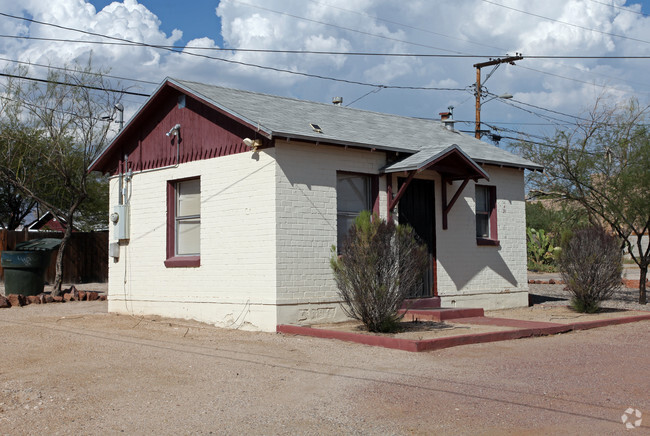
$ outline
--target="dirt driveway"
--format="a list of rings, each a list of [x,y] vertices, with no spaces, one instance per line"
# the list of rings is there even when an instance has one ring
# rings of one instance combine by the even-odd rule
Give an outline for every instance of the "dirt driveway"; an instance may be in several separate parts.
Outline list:
[[[322,339],[222,330],[186,321],[107,315],[105,302],[87,302],[5,309],[0,311],[0,435],[45,434],[382,434],[647,434],[650,430],[649,321],[552,336],[460,347],[425,353],[413,353]],[[643,427],[626,432],[620,417],[629,406],[643,412]]]

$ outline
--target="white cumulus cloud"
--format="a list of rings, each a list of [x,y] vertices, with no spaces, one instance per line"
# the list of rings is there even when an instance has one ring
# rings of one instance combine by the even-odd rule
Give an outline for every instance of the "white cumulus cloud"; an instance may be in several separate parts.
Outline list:
[[[95,67],[110,68],[113,75],[157,82],[169,76],[325,102],[336,96],[344,96],[344,105],[355,100],[354,107],[432,118],[452,104],[457,119],[472,121],[474,109],[473,88],[476,71],[472,64],[488,60],[485,56],[503,56],[520,52],[524,55],[605,56],[650,56],[650,24],[639,4],[624,0],[611,0],[612,6],[589,0],[548,0],[540,3],[526,0],[480,0],[387,2],[376,0],[222,0],[216,5],[214,19],[221,23],[218,43],[212,28],[202,37],[193,38],[184,49],[166,50],[160,48],[112,44],[120,41],[6,17],[0,18],[0,33],[14,37],[0,39],[0,58],[60,66],[75,61],[85,63],[91,53]],[[616,100],[636,97],[647,104],[650,88],[643,61],[604,59],[525,59],[512,64],[481,70],[487,91],[496,94],[510,92],[520,101],[576,115],[592,105],[596,97],[605,94]],[[117,38],[161,46],[177,45],[182,39],[184,28],[163,32],[163,21],[146,7],[155,0],[114,2],[99,11],[87,0],[0,0],[0,12]],[[542,118],[497,102],[485,106],[482,119],[498,121],[546,122]],[[470,57],[399,57],[277,53],[272,50],[353,52],[401,54],[466,55]],[[457,91],[377,88],[286,73],[279,70],[389,86],[466,89]],[[126,82],[135,89],[150,92],[156,86]],[[225,48],[262,49],[268,52],[217,50]],[[143,100],[128,96],[126,103],[134,108]],[[34,76],[44,72],[32,66]],[[80,42],[51,41],[46,39],[75,40]],[[3,61],[6,68],[16,65]],[[91,44],[100,40],[108,44]]]

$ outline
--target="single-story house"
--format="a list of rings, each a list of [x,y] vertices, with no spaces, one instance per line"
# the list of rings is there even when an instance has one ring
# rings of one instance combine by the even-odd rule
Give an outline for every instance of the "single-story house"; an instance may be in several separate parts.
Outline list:
[[[63,218],[58,218],[48,211],[35,220],[30,223],[25,225],[28,231],[44,231],[65,232],[67,225],[67,221]],[[73,225],[73,231],[77,230]]]
[[[538,164],[459,132],[443,122],[385,114],[167,78],[93,164],[90,169],[110,174],[111,221],[108,304],[110,312],[158,315],[199,320],[225,327],[274,331],[278,324],[328,322],[344,319],[329,262],[332,247],[340,244],[356,214],[369,208],[383,218],[411,224],[430,249],[431,268],[419,297],[439,298],[443,306],[501,308],[528,305],[525,228],[524,169],[541,170]]]

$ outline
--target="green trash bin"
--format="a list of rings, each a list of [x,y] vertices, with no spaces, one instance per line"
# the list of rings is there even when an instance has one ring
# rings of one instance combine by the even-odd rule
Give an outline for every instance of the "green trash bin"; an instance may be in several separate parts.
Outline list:
[[[5,293],[7,295],[11,294],[36,295],[44,291],[45,273],[49,265],[52,251],[60,245],[61,240],[53,238],[41,238],[16,244],[16,251],[5,251],[1,253],[0,263],[4,271]]]

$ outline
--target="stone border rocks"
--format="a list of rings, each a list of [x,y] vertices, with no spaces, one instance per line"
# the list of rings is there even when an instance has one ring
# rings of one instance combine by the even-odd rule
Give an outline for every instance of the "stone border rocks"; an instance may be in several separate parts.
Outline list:
[[[93,291],[87,291],[77,290],[74,285],[69,288],[64,290],[60,296],[53,296],[48,292],[41,293],[37,295],[26,296],[18,294],[10,294],[6,296],[0,295],[0,308],[20,307],[32,304],[41,304],[76,301],[92,301],[99,300],[103,301],[107,298],[106,294]]]

